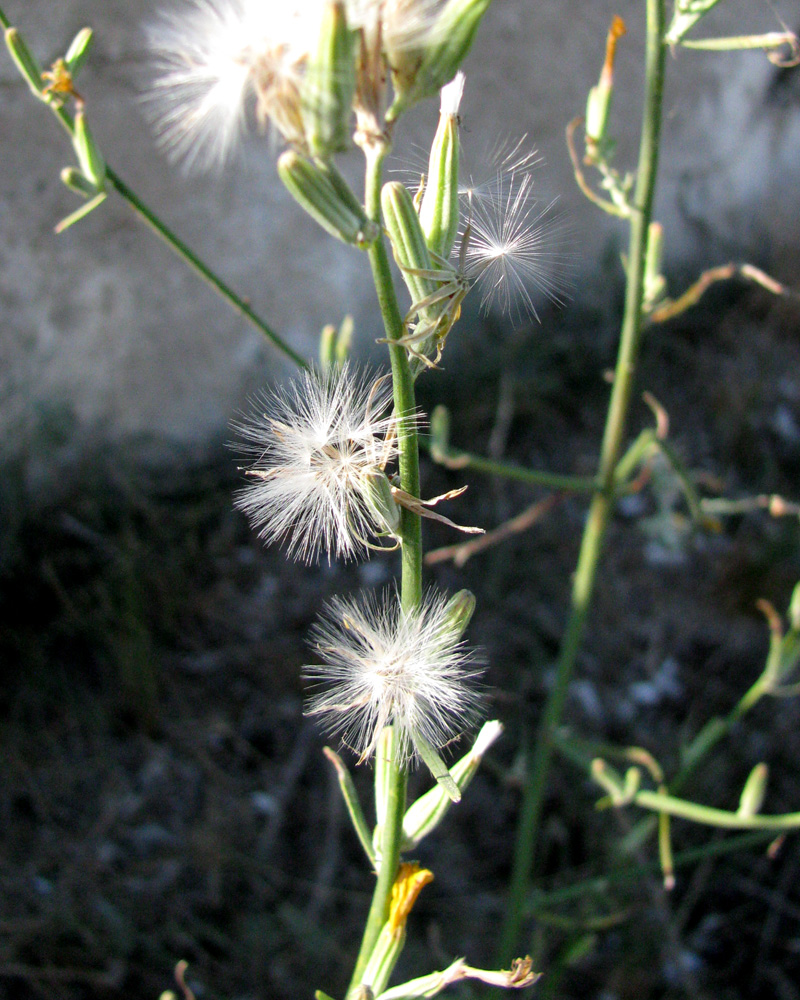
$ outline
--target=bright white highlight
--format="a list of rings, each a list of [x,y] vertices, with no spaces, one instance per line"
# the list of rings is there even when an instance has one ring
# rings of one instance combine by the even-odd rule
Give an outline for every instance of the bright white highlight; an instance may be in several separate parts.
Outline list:
[[[564,288],[568,285],[571,257],[566,247],[565,228],[557,209],[557,199],[545,201],[536,196],[532,171],[541,162],[535,150],[526,149],[524,138],[515,143],[505,143],[496,147],[493,157],[498,165],[491,180],[477,183],[471,179],[461,190],[466,220],[462,236],[461,265],[466,278],[481,288],[481,309],[486,312],[495,305],[518,322],[524,315],[539,319],[532,293],[536,289],[548,300],[563,305]]]
[[[459,109],[463,94],[465,82],[465,74],[459,70],[452,81],[440,89],[440,111],[442,115],[454,118],[458,116]]]
[[[390,381],[357,374],[347,366],[322,373],[308,370],[296,380],[257,400],[263,414],[241,421],[236,427],[254,461],[247,471],[251,481],[239,491],[236,502],[267,542],[285,543],[291,557],[315,563],[322,556],[350,559],[366,553],[373,539],[387,530],[374,506],[372,490],[375,478],[385,476],[384,467],[397,458],[396,421],[390,414],[392,399]]]
[[[401,758],[407,761],[415,756],[414,737],[417,732],[438,751],[476,723],[481,698],[475,684],[483,669],[461,639],[446,611],[448,597],[434,592],[427,594],[421,606],[408,613],[402,611],[397,594],[391,590],[379,598],[334,599],[312,633],[312,644],[324,663],[305,667],[304,676],[311,682],[313,693],[308,701],[307,715],[319,715],[328,733],[335,734],[363,760],[374,753],[382,729],[391,723],[397,731]]]
[[[284,0],[275,3],[264,0],[188,0],[175,10],[164,14],[147,29],[148,43],[153,55],[157,75],[145,100],[161,142],[172,159],[181,160],[188,170],[201,170],[223,165],[245,124],[248,98],[254,98],[260,119],[270,118],[288,141],[303,139],[299,119],[299,90],[302,68],[318,30],[320,0]]]

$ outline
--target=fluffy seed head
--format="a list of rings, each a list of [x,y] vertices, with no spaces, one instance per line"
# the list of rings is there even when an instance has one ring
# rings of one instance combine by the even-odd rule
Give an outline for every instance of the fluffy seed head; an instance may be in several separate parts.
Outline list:
[[[188,170],[201,170],[223,164],[244,127],[248,98],[254,98],[259,119],[270,119],[289,142],[303,143],[303,131],[300,110],[300,86],[302,69],[316,35],[321,0],[284,0],[280,4],[259,0],[185,0],[174,12],[164,13],[146,31],[158,74],[145,100],[161,142],[172,158],[182,160]]]
[[[311,683],[313,692],[308,703],[307,714],[320,716],[327,731],[336,735],[364,760],[374,752],[382,729],[391,723],[397,729],[401,758],[408,761],[415,756],[414,739],[417,733],[438,750],[476,723],[480,702],[476,681],[483,669],[474,654],[465,646],[447,611],[448,598],[441,593],[429,592],[420,607],[407,613],[402,610],[397,594],[391,590],[378,598],[333,599],[312,634],[312,644],[324,663],[306,667],[303,674]]]
[[[385,476],[384,467],[397,458],[396,436],[397,420],[389,414],[392,400],[389,379],[377,379],[347,367],[305,372],[293,382],[256,400],[262,412],[239,422],[235,427],[253,461],[247,471],[250,482],[237,493],[236,505],[245,512],[266,542],[286,543],[289,555],[307,562],[316,562],[323,553],[329,557],[355,558],[370,548],[370,539],[387,532],[387,524],[374,507],[374,479]]]

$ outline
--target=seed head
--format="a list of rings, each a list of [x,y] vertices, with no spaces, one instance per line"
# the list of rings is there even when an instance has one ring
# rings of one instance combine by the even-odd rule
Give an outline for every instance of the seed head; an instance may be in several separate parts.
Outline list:
[[[301,73],[316,34],[321,0],[286,0],[280,3],[268,3],[263,0],[185,0],[176,11],[162,14],[146,31],[158,74],[145,99],[161,141],[171,158],[183,161],[188,170],[201,170],[223,164],[245,125],[248,99],[254,98],[260,121],[270,120],[289,143],[303,144],[300,96]]]
[[[415,734],[438,750],[470,728],[478,719],[480,698],[475,682],[483,670],[477,658],[461,640],[461,630],[454,626],[446,595],[430,591],[419,608],[404,612],[395,592],[389,591],[379,598],[334,599],[312,633],[312,645],[324,663],[306,667],[304,675],[313,685],[306,713],[321,716],[327,732],[339,734],[343,742],[366,760],[374,751],[383,728],[391,723],[398,733],[400,759],[409,760],[415,756]]]
[[[251,481],[239,491],[236,502],[267,542],[286,543],[289,555],[310,563],[318,560],[321,554],[349,559],[362,554],[373,545],[370,540],[387,533],[391,527],[376,505],[376,479],[386,479],[385,466],[397,458],[396,433],[398,421],[389,414],[392,399],[389,381],[358,374],[347,365],[340,369],[304,372],[298,379],[258,399],[261,414],[241,420],[235,427],[253,461],[246,471]]]

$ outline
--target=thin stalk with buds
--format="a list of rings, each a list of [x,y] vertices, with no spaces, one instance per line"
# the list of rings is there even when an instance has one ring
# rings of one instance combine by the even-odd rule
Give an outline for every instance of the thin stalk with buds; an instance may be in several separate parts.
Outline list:
[[[542,810],[553,752],[552,734],[560,723],[572,674],[585,631],[603,545],[615,502],[615,469],[621,457],[643,326],[645,259],[657,174],[666,47],[663,40],[665,23],[665,0],[647,0],[647,23],[644,107],[636,186],[631,210],[625,303],[615,375],[600,454],[598,477],[600,485],[591,502],[584,531],[571,595],[571,610],[557,661],[555,681],[548,696],[534,745],[528,747],[526,778],[517,831],[506,916],[501,934],[499,956],[501,963],[511,957],[520,939],[538,841]]]

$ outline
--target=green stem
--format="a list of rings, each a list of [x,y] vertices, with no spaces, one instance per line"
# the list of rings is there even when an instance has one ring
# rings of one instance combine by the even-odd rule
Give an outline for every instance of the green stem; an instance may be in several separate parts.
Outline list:
[[[380,932],[388,917],[391,892],[399,867],[403,817],[405,809],[407,776],[404,763],[395,759],[389,762],[389,785],[384,822],[381,833],[380,865],[369,913],[348,993],[358,986]],[[395,410],[399,416],[415,414],[416,407],[413,377],[405,348],[396,343],[406,332],[396,297],[385,243],[381,236],[369,249],[369,258],[390,352]],[[418,608],[422,599],[422,549],[420,517],[403,508],[401,518],[402,559],[401,604],[406,613]],[[419,449],[416,425],[413,420],[401,420],[398,432],[401,489],[419,498]],[[388,142],[376,142],[366,145],[365,205],[368,217],[381,224],[380,198],[383,161],[388,152]]]
[[[701,824],[725,829],[770,830],[787,830],[800,827],[800,812],[769,816],[759,815],[743,816],[733,812],[703,805],[669,795],[642,789],[631,798],[632,804],[660,813],[665,813]]]
[[[668,788],[672,793],[680,790],[701,762],[721,740],[725,738],[739,721],[770,691],[771,679],[767,671],[764,671],[725,717],[712,717],[697,734],[684,751],[682,765],[676,775],[668,784]],[[622,842],[622,849],[627,852],[637,848],[649,838],[656,828],[657,820],[653,817],[648,817],[641,820],[627,833]]]
[[[600,489],[595,493],[587,516],[571,597],[571,610],[560,650],[555,681],[547,699],[535,748],[528,748],[529,762],[517,833],[506,917],[501,935],[500,962],[504,966],[513,958],[522,929],[540,825],[541,812],[553,750],[551,735],[560,722],[573,669],[583,638],[603,543],[614,504],[614,474],[622,449],[641,336],[645,253],[654,194],[658,160],[665,53],[663,40],[665,0],[647,0],[646,81],[636,189],[630,226],[625,305],[615,376],[600,455],[599,470]]]
[[[154,213],[128,186],[111,168],[107,166],[106,177],[108,182],[143,221],[215,291],[236,311],[271,341],[273,345],[295,364],[302,368],[308,368],[308,362],[287,343],[262,319],[257,315],[248,303],[235,292]]]
[[[247,302],[238,295],[196,254],[137,196],[111,167],[106,166],[106,181],[128,204],[141,219],[216,292],[236,311],[272,342],[284,355],[301,368],[308,368],[308,362],[277,334],[262,318],[257,315]],[[43,102],[48,105],[70,137],[74,137],[74,123],[72,115],[64,107],[46,98]],[[0,7],[0,25],[6,31],[11,25],[4,11]]]
[[[573,492],[591,492],[598,488],[598,480],[594,477],[564,475],[541,470],[529,469],[515,464],[492,460],[448,446],[445,451],[433,444],[430,437],[422,437],[420,444],[429,452],[434,461],[448,468],[459,469],[468,469],[558,491]]]

